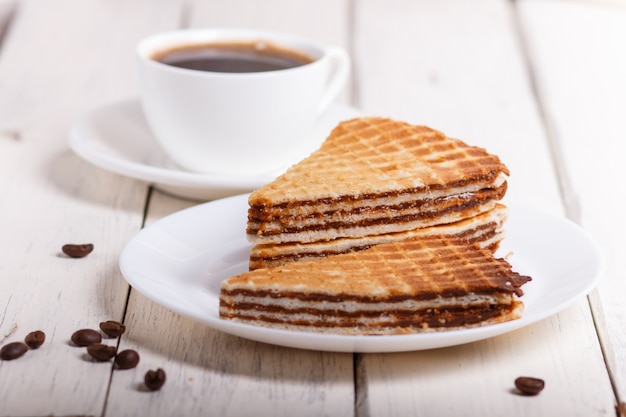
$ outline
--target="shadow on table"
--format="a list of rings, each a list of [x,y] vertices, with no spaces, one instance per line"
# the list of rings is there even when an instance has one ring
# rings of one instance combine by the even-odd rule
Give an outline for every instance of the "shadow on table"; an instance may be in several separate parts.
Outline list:
[[[227,375],[245,376],[268,380],[277,379],[292,381],[305,381],[309,384],[326,383],[330,380],[344,380],[352,385],[353,375],[353,355],[349,353],[332,353],[288,348],[257,342],[234,336],[215,330],[173,312],[135,293],[131,298],[126,322],[129,329],[127,337],[129,343],[136,344],[140,350],[150,350],[153,354],[171,362],[182,363],[190,369],[198,368],[203,372],[209,372],[215,375]]]

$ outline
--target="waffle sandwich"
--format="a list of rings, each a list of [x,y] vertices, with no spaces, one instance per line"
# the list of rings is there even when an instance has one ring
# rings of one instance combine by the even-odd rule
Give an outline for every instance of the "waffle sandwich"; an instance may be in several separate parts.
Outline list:
[[[492,218],[504,216],[503,206],[491,216],[480,216],[495,208],[506,193],[508,170],[498,157],[425,126],[416,126],[384,118],[370,117],[349,120],[339,124],[319,149],[272,182],[252,193],[249,199],[247,234],[250,241],[254,243],[250,265],[251,269],[278,265],[295,260],[324,256],[348,251],[351,244],[354,249],[369,247],[373,242],[402,239],[429,227],[447,225],[442,233],[459,235],[480,230],[484,245],[495,249],[501,237],[501,229]]]
[[[274,268],[264,268],[231,277],[221,283],[219,315],[224,319],[282,329],[345,334],[381,335],[414,333],[473,327],[513,320],[521,316],[524,304],[517,298],[523,294],[521,286],[532,279],[512,271],[511,265],[505,260],[495,258],[491,251],[469,244],[464,240],[453,236],[433,235],[396,242],[380,244],[365,250],[342,254],[315,261],[294,262]]]

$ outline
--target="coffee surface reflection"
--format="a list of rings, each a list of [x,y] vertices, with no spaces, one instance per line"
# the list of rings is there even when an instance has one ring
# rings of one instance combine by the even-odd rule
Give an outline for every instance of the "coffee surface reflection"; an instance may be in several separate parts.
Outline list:
[[[305,54],[265,42],[243,42],[239,43],[213,43],[198,45],[186,45],[173,48],[153,54],[151,58],[165,64],[181,68],[203,71],[231,73],[244,73],[273,71],[293,68],[311,63],[313,59]]]

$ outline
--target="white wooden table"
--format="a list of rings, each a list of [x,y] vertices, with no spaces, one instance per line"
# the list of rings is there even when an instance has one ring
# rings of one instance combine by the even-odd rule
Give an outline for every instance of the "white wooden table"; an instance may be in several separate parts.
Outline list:
[[[210,416],[614,416],[621,401],[626,401],[626,309],[622,300],[626,290],[625,224],[622,190],[626,174],[626,4],[617,1],[483,0],[206,0],[0,0],[0,345],[23,339],[30,330],[42,329],[48,336],[45,345],[14,361],[0,361],[0,416]],[[354,64],[351,83],[340,101],[370,113],[425,124],[497,153],[512,171],[507,198],[527,201],[546,211],[571,218],[594,236],[606,255],[607,269],[596,290],[570,307],[538,323],[492,339],[444,349],[388,354],[329,353],[277,347],[226,335],[174,313],[130,289],[118,268],[119,250],[141,227],[198,202],[168,196],[146,183],[100,169],[78,158],[68,147],[68,127],[85,111],[138,94],[133,45],[145,35],[178,27],[246,26],[291,32],[348,48]],[[129,331],[120,339],[120,349],[133,348],[142,354],[138,368],[113,372],[110,365],[92,362],[68,341],[74,331],[110,319],[124,321]],[[547,388],[535,398],[514,394],[513,381],[519,375],[540,376]],[[60,256],[60,247],[67,242],[93,242],[96,248],[88,258],[76,260]],[[145,371],[162,367],[169,378],[161,391],[147,392],[140,387]]]

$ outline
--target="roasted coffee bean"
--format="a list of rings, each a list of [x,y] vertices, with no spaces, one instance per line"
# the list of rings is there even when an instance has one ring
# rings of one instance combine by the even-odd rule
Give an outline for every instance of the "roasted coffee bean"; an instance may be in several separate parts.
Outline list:
[[[25,343],[32,349],[36,349],[40,347],[45,341],[45,333],[39,330],[31,332],[25,336]]]
[[[87,346],[87,352],[90,356],[99,361],[107,361],[116,356],[117,350],[115,346],[110,346],[99,343],[93,343]]]
[[[25,343],[21,342],[12,342],[0,348],[0,360],[13,360],[18,358],[24,355],[28,351],[28,347]]]
[[[71,339],[74,344],[78,346],[87,346],[94,343],[100,343],[102,340],[102,336],[98,331],[91,329],[82,329],[77,331],[72,334]]]
[[[120,336],[124,333],[126,329],[125,325],[119,322],[111,320],[99,323],[100,329],[106,334],[111,337],[116,338]]]
[[[159,368],[156,370],[150,370],[145,374],[144,379],[145,384],[147,388],[153,391],[159,390],[164,384],[166,379],[166,375],[163,369]]]
[[[524,394],[529,395],[536,395],[544,389],[545,384],[543,380],[538,378],[530,377],[518,377],[515,381],[515,385],[518,390]]]
[[[140,359],[139,355],[136,351],[131,349],[127,349],[118,353],[115,359],[115,363],[119,369],[128,369],[135,368],[138,364]]]
[[[63,253],[70,257],[75,258],[81,258],[86,256],[92,252],[94,248],[94,244],[65,244],[62,248]]]

